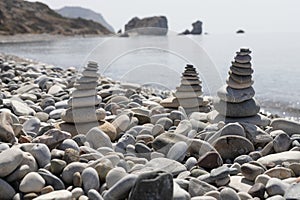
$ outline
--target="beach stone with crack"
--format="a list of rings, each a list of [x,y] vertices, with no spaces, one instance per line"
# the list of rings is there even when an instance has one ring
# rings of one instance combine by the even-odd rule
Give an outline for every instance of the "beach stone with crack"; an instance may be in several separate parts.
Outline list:
[[[212,144],[215,149],[216,149],[223,159],[224,160],[229,159],[233,160],[234,159],[238,156],[240,155],[247,154],[250,152],[254,151],[254,147],[252,143],[247,139],[243,137],[239,136],[229,135],[227,136],[223,136],[219,138]]]
[[[15,196],[16,192],[14,188],[8,183],[4,180],[0,178],[0,189],[1,199],[6,200],[14,199],[12,198]]]
[[[199,166],[205,169],[213,169],[222,166],[223,162],[222,158],[218,152],[214,151],[211,151],[206,153],[200,157],[199,158],[197,163],[198,165]]]
[[[16,148],[12,148],[5,150],[0,153],[0,177],[4,177],[12,173],[22,162],[24,157],[23,158],[23,153],[20,149]]]
[[[154,171],[152,172],[148,172],[140,174],[136,180],[135,184],[132,189],[129,196],[129,200],[150,199],[157,199],[172,200],[173,194],[173,178],[171,174],[161,171]]]
[[[31,172],[27,174],[22,180],[19,187],[19,190],[25,193],[34,192],[40,192],[45,185],[45,180],[36,172]]]
[[[104,133],[104,132],[97,127],[93,128],[86,134],[86,141],[90,144],[91,148],[97,149],[101,147],[107,147],[112,148],[112,144],[110,139],[108,135]]]

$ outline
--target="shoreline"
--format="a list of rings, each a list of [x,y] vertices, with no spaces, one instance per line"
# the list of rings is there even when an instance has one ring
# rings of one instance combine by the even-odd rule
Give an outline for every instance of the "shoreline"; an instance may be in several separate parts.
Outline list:
[[[261,197],[257,190],[258,185],[263,188],[265,197],[279,196],[292,199],[298,198],[300,170],[300,141],[299,136],[300,122],[258,114],[252,117],[230,118],[223,118],[214,111],[210,111],[213,105],[210,97],[203,97],[201,106],[205,110],[189,112],[181,107],[176,108],[164,106],[162,102],[171,94],[135,84],[119,82],[96,74],[98,67],[97,63],[89,62],[80,76],[74,67],[65,69],[12,56],[0,54],[1,83],[0,134],[0,185],[1,195],[7,199],[53,199],[58,198],[66,200],[75,199],[103,199],[107,200],[131,198],[135,199],[155,197],[161,199],[182,199],[189,200],[194,197],[210,196],[212,200],[224,196],[233,199]],[[190,76],[194,66],[187,66],[184,74]],[[275,188],[282,187],[282,192],[278,194]]]

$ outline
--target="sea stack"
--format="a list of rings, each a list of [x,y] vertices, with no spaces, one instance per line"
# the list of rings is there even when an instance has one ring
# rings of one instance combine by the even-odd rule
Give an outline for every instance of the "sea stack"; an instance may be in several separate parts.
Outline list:
[[[164,100],[160,103],[165,107],[172,108],[177,108],[180,106],[184,108],[187,114],[189,114],[193,112],[207,112],[210,110],[207,106],[207,102],[203,100],[202,93],[203,95],[202,88],[201,83],[202,83],[199,79],[198,74],[195,69],[193,65],[188,64],[185,68],[185,70],[182,74],[180,87],[176,87],[175,96]]]
[[[256,116],[260,109],[259,103],[254,99],[255,92],[252,86],[254,82],[252,79],[253,68],[252,70],[250,51],[249,48],[241,48],[239,52],[237,52],[229,72],[229,76],[226,81],[227,84],[220,88],[217,93],[217,97],[214,102],[214,106],[220,115],[231,118],[242,118]]]
[[[98,69],[97,63],[90,61],[83,71],[81,77],[79,77],[74,85],[75,89],[72,93],[72,97],[68,100],[68,104],[69,108],[62,113],[61,118],[65,122],[64,126],[75,126],[76,130],[77,130],[78,134],[85,134],[92,128],[98,126],[98,122],[97,117],[95,112],[96,108],[95,106],[99,105],[102,101],[101,97],[96,95],[96,86],[97,88],[99,74],[97,73]]]

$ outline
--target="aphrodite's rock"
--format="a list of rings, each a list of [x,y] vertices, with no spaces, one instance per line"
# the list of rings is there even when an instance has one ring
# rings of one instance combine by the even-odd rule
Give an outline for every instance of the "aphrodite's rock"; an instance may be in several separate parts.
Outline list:
[[[135,17],[128,22],[125,26],[125,32],[130,35],[132,34],[149,35],[166,35],[168,31],[168,25],[167,18],[164,16],[157,16],[155,17],[149,17],[141,19],[140,19],[137,17]]]

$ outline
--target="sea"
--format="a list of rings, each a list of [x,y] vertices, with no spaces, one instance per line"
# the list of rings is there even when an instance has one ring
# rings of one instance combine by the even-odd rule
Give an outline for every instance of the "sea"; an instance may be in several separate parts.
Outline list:
[[[202,83],[204,95],[215,96],[217,89],[226,83],[229,68],[237,51],[242,47],[250,48],[252,59],[254,87],[256,92],[255,97],[260,103],[263,112],[270,113],[289,118],[300,120],[300,44],[299,33],[247,33],[245,34],[208,34],[196,36],[180,36],[172,33],[167,36],[106,37],[51,37],[47,39],[29,40],[16,40],[12,39],[0,43],[0,52],[34,60],[64,68],[75,67],[80,71],[90,61],[98,61],[101,75],[109,77],[117,81],[135,83],[164,90],[174,90],[180,83],[180,78],[186,64],[193,64],[196,68]]]

